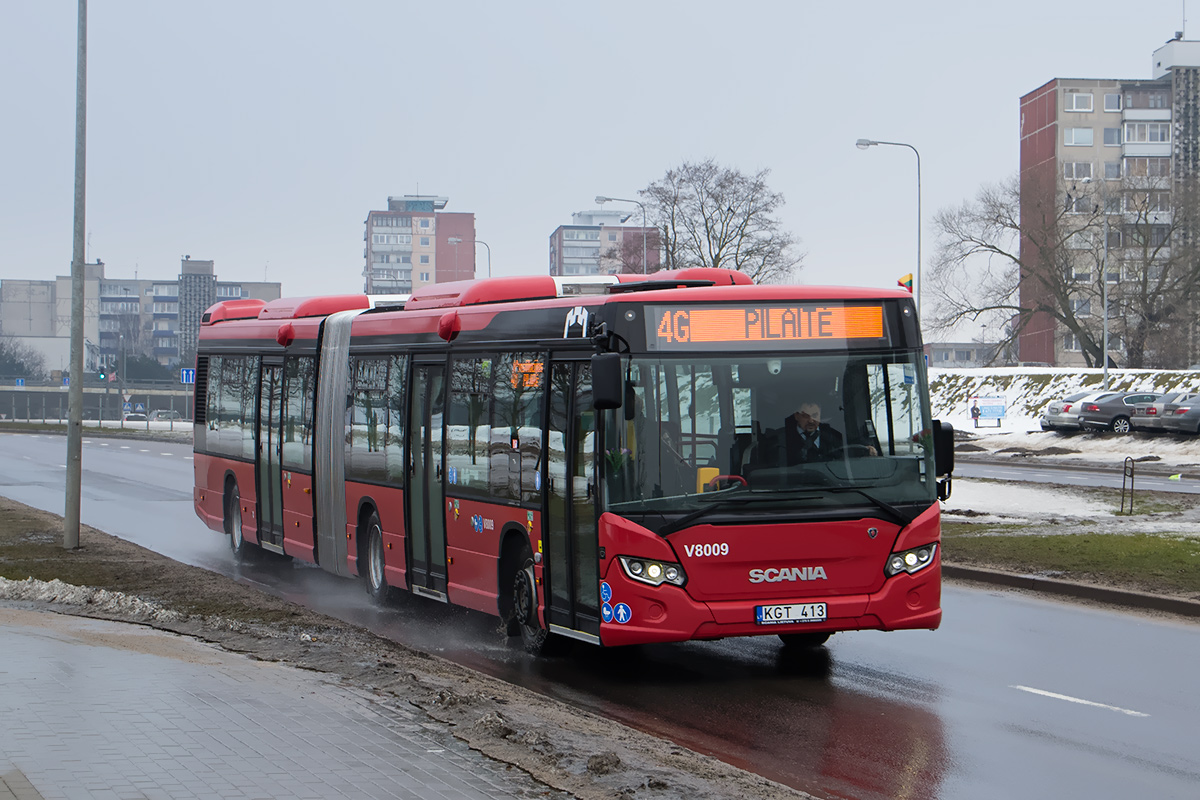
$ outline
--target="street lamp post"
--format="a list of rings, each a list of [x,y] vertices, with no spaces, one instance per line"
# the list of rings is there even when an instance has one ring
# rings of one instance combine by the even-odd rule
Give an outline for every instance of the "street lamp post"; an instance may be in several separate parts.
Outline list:
[[[647,220],[646,209],[643,203],[637,200],[619,198],[599,195],[595,197],[595,203],[602,204],[609,201],[620,202],[624,202],[637,204],[641,209],[643,217],[643,228],[642,232],[643,244],[643,273],[648,275],[647,246]]]
[[[1109,339],[1107,281],[1107,263],[1109,244],[1109,221],[1106,184],[1103,179],[1099,182],[1100,190],[1100,210],[1103,215],[1102,226],[1103,245],[1100,274],[1101,280],[1102,308],[1102,390],[1107,390],[1109,382],[1108,368],[1109,356]],[[1084,178],[1082,182],[1086,184],[1091,182],[1091,178]]]
[[[917,269],[915,277],[914,294],[918,316],[920,320],[921,298],[921,189],[920,166],[920,154],[916,147],[910,144],[899,142],[878,141],[867,139],[858,139],[855,146],[863,151],[871,147],[881,145],[905,147],[911,149],[916,156],[917,176]]]
[[[491,259],[490,246],[486,242],[476,239],[472,239],[473,244],[483,244],[487,250],[488,262],[488,277],[491,278]],[[449,237],[447,240],[450,244],[455,245],[457,254],[457,245],[463,241],[460,237]],[[457,267],[457,255],[456,256],[456,269]]]

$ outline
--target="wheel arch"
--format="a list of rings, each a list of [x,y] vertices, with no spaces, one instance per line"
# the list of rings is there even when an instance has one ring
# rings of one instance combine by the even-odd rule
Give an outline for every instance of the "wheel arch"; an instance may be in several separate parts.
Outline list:
[[[501,619],[507,619],[512,610],[512,590],[508,578],[512,573],[513,565],[519,558],[525,546],[532,550],[531,540],[527,529],[515,522],[509,522],[502,527],[499,538],[497,566],[497,611]]]
[[[368,542],[365,533],[365,528],[370,517],[373,513],[379,516],[382,530],[382,515],[379,511],[379,505],[371,496],[365,495],[359,499],[355,515],[355,542],[356,572],[359,576],[363,575],[362,565],[366,563]]]

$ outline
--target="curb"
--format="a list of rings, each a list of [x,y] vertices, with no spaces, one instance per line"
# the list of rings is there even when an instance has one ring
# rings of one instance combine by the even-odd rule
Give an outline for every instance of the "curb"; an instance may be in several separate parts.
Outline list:
[[[1029,590],[1047,594],[1095,601],[1132,608],[1159,611],[1193,617],[1200,617],[1200,602],[1126,590],[1108,588],[1029,575],[1023,575],[978,568],[947,565],[942,563],[942,575],[947,578]]]
[[[1032,453],[1030,457],[1038,457],[1038,461],[1024,460],[1017,462],[1027,466],[1054,469],[1069,469],[1079,471],[1112,474],[1121,474],[1124,468],[1123,464],[1111,466],[1089,462],[1077,462],[1042,460],[1060,458],[1059,456],[1037,456]],[[1200,479],[1200,473],[1186,471],[1183,467],[1163,465],[1159,462],[1145,462],[1135,461],[1137,475],[1150,475],[1158,477],[1182,474],[1183,479]],[[1005,458],[994,455],[974,452],[963,454],[956,452],[955,462],[997,464],[1006,464]]]

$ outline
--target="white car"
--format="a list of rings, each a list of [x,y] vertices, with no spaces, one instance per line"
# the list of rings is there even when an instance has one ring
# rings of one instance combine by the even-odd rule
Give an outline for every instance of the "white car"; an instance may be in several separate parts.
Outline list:
[[[1079,430],[1078,411],[1078,403],[1085,400],[1092,400],[1108,393],[1102,392],[1078,392],[1052,402],[1046,407],[1039,421],[1043,431],[1066,429]]]

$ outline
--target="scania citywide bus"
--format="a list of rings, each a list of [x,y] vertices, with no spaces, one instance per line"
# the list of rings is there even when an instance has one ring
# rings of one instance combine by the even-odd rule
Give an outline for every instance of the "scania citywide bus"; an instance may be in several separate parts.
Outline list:
[[[785,643],[812,646],[841,630],[936,628],[941,620],[939,497],[949,492],[953,431],[931,419],[921,339],[911,295],[893,290],[752,285],[742,272],[695,268],[644,276],[516,277],[430,285],[403,297],[356,295],[218,303],[204,314],[198,350],[195,414],[195,510],[211,529],[225,533],[239,558],[261,549],[312,562],[337,575],[364,577],[368,591],[382,602],[399,590],[501,616],[534,654],[572,638],[605,646],[778,633]],[[829,441],[820,460],[796,460],[791,424],[802,406],[818,411]]]

